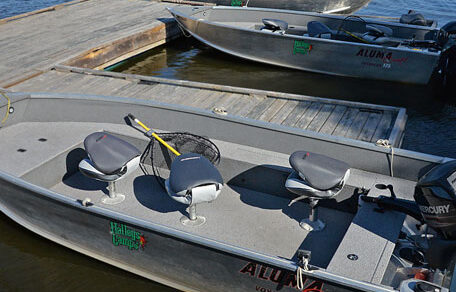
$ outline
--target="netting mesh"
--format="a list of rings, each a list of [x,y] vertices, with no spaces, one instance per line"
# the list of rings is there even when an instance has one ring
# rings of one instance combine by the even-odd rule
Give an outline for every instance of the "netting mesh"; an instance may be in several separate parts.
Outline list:
[[[220,158],[220,151],[214,143],[208,139],[200,136],[185,132],[176,132],[172,133],[156,133],[157,135],[180,153],[182,154],[189,153],[194,153],[202,155],[215,165],[219,164]],[[150,174],[147,168],[151,168],[153,174],[164,189],[164,179],[168,176],[172,161],[176,158],[176,155],[154,138],[152,138],[141,157],[141,168],[146,175]]]

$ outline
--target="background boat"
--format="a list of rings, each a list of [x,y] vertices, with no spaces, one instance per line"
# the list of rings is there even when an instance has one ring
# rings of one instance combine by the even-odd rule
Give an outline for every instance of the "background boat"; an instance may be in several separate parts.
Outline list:
[[[226,6],[242,6],[255,7],[281,9],[294,10],[328,13],[334,13],[349,14],[357,11],[366,6],[371,0],[299,0],[287,1],[283,0],[279,1],[269,0],[200,0],[196,1],[184,1],[187,3],[197,2],[202,3],[208,3]],[[175,1],[170,0],[171,3]]]

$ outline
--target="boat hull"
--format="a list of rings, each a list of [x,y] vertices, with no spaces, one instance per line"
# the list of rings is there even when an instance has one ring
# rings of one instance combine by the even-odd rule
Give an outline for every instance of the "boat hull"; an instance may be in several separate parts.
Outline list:
[[[246,29],[234,26],[227,25],[220,22],[214,22],[187,16],[176,9],[170,11],[184,29],[197,39],[209,46],[226,53],[242,58],[258,62],[312,72],[351,77],[421,84],[428,84],[439,60],[439,53],[423,53],[405,49],[323,39],[280,34],[251,29]],[[287,19],[285,14],[282,18],[276,11],[268,18]],[[258,23],[269,14],[259,11],[258,16]]]
[[[280,9],[294,10],[318,12],[330,13],[332,12],[336,13],[350,14],[366,6],[371,0],[341,0],[337,1],[329,0],[321,0],[319,1],[311,0],[281,1],[265,0],[200,0],[197,2],[212,3],[227,6],[241,6],[256,7]]]
[[[197,239],[179,237],[179,234],[160,230],[161,226],[154,226],[95,206],[84,207],[78,202],[23,181],[0,171],[0,210],[16,222],[41,236],[79,252],[117,267],[172,287],[185,291],[297,291],[296,273],[292,270],[276,266],[197,243]],[[363,291],[342,286],[320,279],[304,276],[305,291]],[[145,240],[143,245],[139,239],[132,239],[131,234],[137,234]]]

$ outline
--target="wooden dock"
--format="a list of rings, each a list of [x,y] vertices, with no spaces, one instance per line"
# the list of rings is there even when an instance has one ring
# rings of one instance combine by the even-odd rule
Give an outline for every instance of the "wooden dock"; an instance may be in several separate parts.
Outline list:
[[[176,4],[137,0],[77,0],[37,13],[31,13],[0,21],[0,44],[3,49],[0,53],[0,86],[12,91],[32,91],[110,95],[147,99],[199,108],[220,113],[224,111],[228,114],[310,131],[373,143],[380,139],[388,139],[393,146],[400,147],[406,120],[405,109],[401,108],[375,105],[235,87],[110,72],[95,70],[120,61],[178,37],[182,34],[177,25],[165,8]]]
[[[180,36],[181,32],[166,8],[176,4],[138,0],[77,0],[72,2],[58,5],[53,8],[44,9],[39,13],[35,12],[0,20],[0,87],[7,88],[21,81],[38,75],[48,70],[56,64],[65,64],[77,66],[94,68],[129,54],[137,54],[164,43],[169,40]]]
[[[10,88],[15,91],[45,91],[52,92],[109,95],[145,99],[194,107],[211,111],[224,110],[228,114],[282,125],[295,128],[374,143],[379,139],[388,139],[392,145],[399,146],[406,117],[405,110],[399,108],[320,98],[298,95],[194,82],[111,72],[65,66],[55,66],[55,69],[23,82]]]

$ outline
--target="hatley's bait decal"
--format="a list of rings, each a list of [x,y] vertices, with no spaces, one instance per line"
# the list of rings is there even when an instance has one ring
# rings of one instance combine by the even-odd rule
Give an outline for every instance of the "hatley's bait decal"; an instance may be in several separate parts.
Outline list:
[[[232,0],[231,2],[231,6],[243,6],[243,4],[244,4],[242,0]]]
[[[146,242],[147,242],[144,236],[139,232],[133,229],[128,227],[124,224],[122,224],[115,222],[110,222],[110,232],[112,236],[112,242],[114,246],[126,246],[130,250],[135,250],[144,249]]]
[[[294,55],[297,53],[307,55],[305,54],[309,54],[312,49],[312,45],[304,41],[300,41],[296,40],[294,41],[293,54]]]

